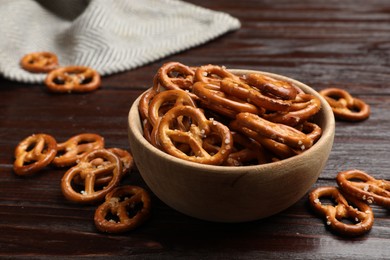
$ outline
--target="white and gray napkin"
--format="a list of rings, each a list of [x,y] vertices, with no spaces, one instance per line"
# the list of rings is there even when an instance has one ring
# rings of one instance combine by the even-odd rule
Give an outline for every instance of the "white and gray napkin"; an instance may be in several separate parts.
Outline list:
[[[19,62],[24,55],[31,52],[49,51],[58,55],[60,66],[75,65],[89,66],[97,70],[102,76],[123,71],[133,69],[173,54],[207,42],[229,31],[235,30],[240,27],[240,21],[226,13],[211,10],[178,0],[55,0],[0,0],[0,74],[7,79],[28,83],[37,83],[42,81],[46,75],[29,73],[20,68]]]

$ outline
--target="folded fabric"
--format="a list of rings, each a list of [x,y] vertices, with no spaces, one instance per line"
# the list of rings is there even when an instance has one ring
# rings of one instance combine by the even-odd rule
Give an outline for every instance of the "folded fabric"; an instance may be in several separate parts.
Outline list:
[[[35,83],[42,82],[45,74],[35,74],[22,70],[19,64],[21,58],[29,52],[49,51],[58,55],[60,66],[77,65],[90,66],[98,71],[102,76],[136,68],[151,62],[209,41],[229,31],[239,29],[240,21],[228,14],[207,9],[177,0],[117,0],[113,1],[101,0],[1,0],[0,5],[0,74],[8,79],[28,83]]]

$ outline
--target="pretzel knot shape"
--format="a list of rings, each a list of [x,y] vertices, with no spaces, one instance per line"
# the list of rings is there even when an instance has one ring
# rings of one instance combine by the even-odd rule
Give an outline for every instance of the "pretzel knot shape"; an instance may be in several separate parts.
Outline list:
[[[337,88],[328,88],[320,91],[319,93],[324,97],[331,107],[336,118],[348,121],[362,121],[366,119],[370,116],[370,106],[360,99],[352,97],[347,91]]]
[[[310,192],[309,197],[310,203],[314,210],[319,214],[326,217],[326,224],[338,233],[350,236],[356,236],[361,235],[369,231],[372,227],[374,220],[374,216],[371,208],[367,204],[352,197],[346,197],[341,193],[337,187],[332,187],[320,187]],[[336,205],[330,205],[322,204],[320,199],[326,197],[335,199]],[[342,222],[342,219],[349,219],[355,223],[350,224]],[[348,203],[352,203],[352,206]]]
[[[348,171],[339,172],[336,178],[337,183],[342,191],[358,199],[365,201],[370,204],[374,203],[385,207],[390,208],[390,181],[382,180],[378,180],[366,173],[362,171],[358,170],[346,170]]]
[[[120,160],[122,164],[122,169],[121,176],[119,177],[123,178],[134,165],[134,163],[133,158],[131,154],[125,150],[118,148],[108,148],[107,150],[115,154]],[[112,179],[112,176],[108,171],[107,175],[102,175],[95,179],[95,185],[99,186],[103,186],[109,183]],[[82,176],[78,175],[74,177],[73,182],[77,185],[83,185],[84,181],[81,177]],[[97,159],[93,161],[94,165],[98,165],[103,163],[105,162],[101,159]]]
[[[122,172],[123,176],[125,174],[134,167],[134,162],[133,157],[131,153],[123,149],[117,148],[108,148],[107,150],[114,153],[119,158],[122,163]]]
[[[282,124],[274,123],[262,118],[257,115],[245,112],[237,115],[235,120],[240,126],[249,128],[250,130],[254,131],[263,136],[284,144],[285,144],[294,149],[299,149],[303,151],[309,148],[313,145],[313,140],[302,132],[292,127]]]
[[[57,167],[61,167],[72,166],[76,164],[79,159],[83,157],[87,153],[96,149],[100,149],[104,147],[104,138],[99,135],[91,133],[85,133],[77,135],[70,138],[66,141],[57,145],[57,154],[52,163]]]
[[[294,100],[297,94],[297,89],[290,83],[286,81],[277,80],[267,76],[261,74],[255,73],[249,73],[245,78],[248,84],[257,88],[266,95],[268,93],[279,98],[286,100]]]
[[[51,135],[43,134],[35,134],[28,137],[19,143],[15,150],[15,160],[13,166],[14,172],[19,175],[30,175],[40,170],[46,166],[50,164],[56,155],[57,151],[57,144],[55,139]]]
[[[140,116],[142,120],[143,130],[143,134],[146,139],[151,143],[152,141],[151,135],[153,128],[153,127],[150,122],[149,117],[149,112],[148,112],[151,101],[159,92],[153,88],[151,88],[142,95],[140,99],[138,107]]]
[[[152,88],[148,90],[141,96],[138,107],[140,115],[142,120],[148,119],[149,117],[149,108],[150,104],[153,99],[159,92]]]
[[[50,72],[45,79],[45,84],[50,91],[58,93],[68,93],[75,92],[79,93],[88,92],[92,91],[98,88],[101,84],[101,78],[98,72],[88,67],[84,66],[70,66],[66,67],[61,67]]]
[[[313,143],[317,142],[321,136],[322,135],[322,131],[321,127],[316,124],[311,122],[305,121],[300,127],[302,132],[306,134],[311,140],[312,138]]]
[[[319,111],[321,107],[321,103],[319,99],[313,95],[309,94],[298,94],[295,100],[292,101],[292,104],[288,111],[284,111],[267,114],[262,115],[264,118],[270,121],[278,123],[282,123],[291,126],[295,126],[304,122],[308,120],[313,116]]]
[[[217,85],[219,85],[222,79],[226,78],[230,78],[238,80],[238,76],[235,75],[227,70],[223,67],[215,65],[209,64],[210,65],[205,65],[201,66],[196,69],[195,74],[194,82],[202,82]]]
[[[212,84],[201,82],[196,82],[193,87],[193,93],[200,98],[202,104],[210,109],[221,113],[226,116],[234,118],[237,113],[242,112],[250,112],[256,114],[261,114],[260,109],[244,100],[226,94],[222,91],[220,91],[218,86]]]
[[[239,98],[255,105],[259,108],[262,108],[273,111],[287,111],[291,105],[291,100],[284,100],[277,98],[268,96],[263,94],[258,89],[251,86],[242,81],[228,78],[224,78],[221,82],[220,86],[222,91],[227,94]]]
[[[98,149],[90,152],[85,155],[76,166],[74,166],[65,173],[61,181],[61,187],[63,195],[70,201],[81,203],[94,203],[103,199],[105,195],[119,184],[122,172],[122,163],[118,157],[113,153],[104,149]],[[113,176],[109,182],[104,184],[104,187],[97,187],[96,181],[102,176],[105,177],[109,175]],[[81,178],[84,182],[80,188],[74,180],[76,178]]]
[[[178,62],[169,62],[160,67],[156,75],[160,84],[167,89],[174,89],[191,90],[193,83],[194,74],[194,70],[187,66]]]
[[[260,144],[264,148],[269,152],[269,151],[280,159],[285,159],[296,155],[300,153],[302,151],[295,149],[294,149],[285,144],[276,141],[272,139],[268,138],[263,135],[259,134],[259,133],[241,125],[237,120],[234,120],[229,123],[230,128],[234,130],[242,133],[246,136],[254,140]]]
[[[110,233],[120,233],[132,230],[139,226],[147,220],[150,214],[151,207],[151,203],[149,195],[143,188],[135,186],[126,185],[114,189],[106,195],[105,202],[98,207],[95,212],[94,219],[95,225],[99,231]]]
[[[233,139],[234,145],[234,149],[229,155],[227,159],[223,165],[236,166],[245,165],[246,163],[254,161],[258,163],[255,164],[263,164],[267,162],[266,154],[263,148],[259,143],[252,139],[251,139],[244,135],[237,132],[232,132]]]
[[[161,116],[160,109],[165,105],[169,105],[169,109],[173,106],[186,105],[196,107],[196,105],[192,99],[187,92],[179,89],[169,90],[161,92],[154,96],[149,106],[148,114],[149,116],[149,120],[153,127],[156,126]]]
[[[20,64],[22,68],[30,72],[37,73],[46,73],[51,71],[57,68],[58,66],[58,60],[57,56],[53,53],[49,52],[33,52],[35,53],[31,53],[27,54],[21,59]]]
[[[338,88],[327,88],[320,91],[319,92],[328,102],[332,108],[335,107],[344,107],[351,106],[353,103],[353,98],[350,94],[350,93],[342,89]]]
[[[228,128],[224,125],[214,120],[207,120],[206,118],[200,109],[189,106],[176,106],[169,110],[161,119],[158,131],[158,137],[162,147],[167,153],[179,158],[190,161],[204,164],[219,165],[223,163],[232,150],[233,144],[232,136]],[[221,144],[219,151],[214,154],[210,154],[202,147],[203,141],[209,134],[215,134],[219,136],[222,143]],[[179,130],[173,127],[177,118],[182,116],[187,117],[191,119],[191,125],[188,131]],[[175,144],[184,144],[182,143],[188,144],[192,153],[185,153],[178,148]]]

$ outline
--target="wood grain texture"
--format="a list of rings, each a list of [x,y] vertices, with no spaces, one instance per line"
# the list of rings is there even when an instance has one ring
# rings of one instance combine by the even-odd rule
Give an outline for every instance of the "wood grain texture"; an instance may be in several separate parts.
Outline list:
[[[390,7],[388,0],[334,0],[324,1],[306,0],[300,1],[278,0],[242,1],[222,0],[210,1],[192,0],[188,2],[212,9],[227,12],[241,20],[242,28],[201,46],[190,49],[131,71],[104,77],[102,88],[94,93],[83,95],[51,95],[40,85],[27,85],[0,79],[0,257],[29,257],[46,258],[72,256],[91,256],[103,258],[110,256],[130,256],[141,259],[150,258],[170,259],[176,257],[199,259],[253,258],[274,259],[298,258],[378,259],[388,258],[390,254],[390,211],[374,205],[375,222],[370,234],[356,238],[343,238],[331,232],[309,207],[306,196],[288,209],[267,219],[242,224],[220,224],[193,219],[171,209],[152,195],[153,210],[151,219],[140,228],[122,235],[108,235],[97,232],[92,220],[95,206],[79,206],[68,202],[63,198],[59,186],[63,169],[47,168],[41,174],[27,178],[17,176],[12,172],[13,152],[18,142],[32,133],[41,132],[51,134],[61,141],[81,132],[94,132],[104,136],[107,146],[128,149],[127,134],[127,114],[131,104],[144,89],[151,87],[153,75],[163,63],[173,60],[190,65],[215,64],[224,65],[229,68],[263,70],[288,76],[303,82],[318,90],[331,86],[344,88],[371,105],[371,118],[359,123],[337,122],[335,142],[328,162],[315,186],[336,185],[335,178],[338,171],[354,168],[364,170],[379,178],[390,179]],[[125,182],[146,187],[138,172],[134,170]]]

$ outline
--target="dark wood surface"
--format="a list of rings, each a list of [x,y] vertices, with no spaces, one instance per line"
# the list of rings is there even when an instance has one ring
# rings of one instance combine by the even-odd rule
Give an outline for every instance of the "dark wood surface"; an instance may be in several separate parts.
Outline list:
[[[378,178],[390,179],[390,13],[390,2],[386,0],[338,0],[322,1],[308,0],[300,1],[278,0],[241,1],[225,0],[209,1],[193,0],[189,2],[208,8],[227,12],[241,20],[242,26],[240,30],[225,35],[205,44],[157,61],[135,70],[104,77],[102,89],[83,95],[53,95],[48,93],[43,85],[21,84],[0,78],[0,256],[32,256],[42,258],[73,256],[115,256],[168,259],[172,257],[203,259],[228,258],[283,258],[390,259],[390,210],[374,205],[375,223],[370,233],[356,238],[345,238],[331,232],[309,207],[307,195],[288,209],[269,218],[248,223],[232,224],[212,223],[191,218],[170,208],[152,194],[152,217],[142,227],[122,235],[110,235],[99,233],[93,223],[94,206],[79,206],[66,201],[59,190],[60,179],[65,170],[48,167],[38,175],[26,178],[16,176],[12,170],[14,147],[23,139],[33,133],[45,132],[52,135],[60,142],[78,133],[93,132],[104,136],[107,147],[129,148],[127,138],[127,113],[132,103],[140,93],[151,85],[153,75],[164,62],[176,61],[195,66],[211,63],[233,68],[263,70],[288,76],[303,82],[318,90],[331,86],[344,88],[371,105],[372,114],[368,120],[357,123],[337,122],[335,141],[329,160],[314,187],[325,185],[335,185],[336,172],[355,168],[366,171]],[[138,172],[134,170],[124,182],[146,187]]]

